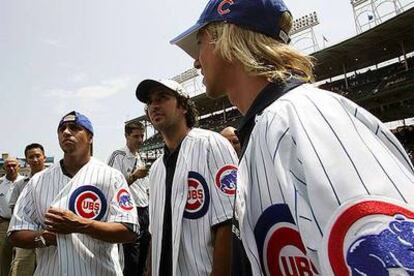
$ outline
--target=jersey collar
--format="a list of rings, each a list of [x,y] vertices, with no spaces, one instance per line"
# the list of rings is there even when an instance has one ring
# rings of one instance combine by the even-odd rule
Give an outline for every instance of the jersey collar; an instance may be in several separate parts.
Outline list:
[[[240,161],[246,149],[250,135],[252,131],[255,124],[254,118],[255,120],[256,115],[261,114],[263,110],[283,95],[289,91],[303,84],[304,82],[295,78],[291,78],[284,83],[269,83],[259,94],[253,102],[246,114],[241,120],[238,128],[236,133],[238,137],[242,147],[240,158]]]

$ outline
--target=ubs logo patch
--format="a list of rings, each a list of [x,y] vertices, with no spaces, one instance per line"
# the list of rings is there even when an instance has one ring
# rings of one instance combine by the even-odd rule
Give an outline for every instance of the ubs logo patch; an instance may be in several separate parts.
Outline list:
[[[184,217],[188,219],[197,219],[203,217],[207,212],[209,207],[210,201],[210,196],[208,187],[204,177],[200,174],[191,170],[188,175],[188,188],[187,201],[184,212]]]
[[[267,208],[260,217],[255,227],[254,232],[259,253],[261,264],[264,269],[266,275],[284,276],[297,275],[320,275],[312,260],[306,254],[306,249],[303,243],[288,206],[285,204],[276,204]]]
[[[91,185],[84,185],[76,188],[70,196],[69,201],[69,210],[78,215],[84,218],[96,220],[101,220],[106,212],[107,208],[107,202],[105,197],[101,190],[95,186]]]

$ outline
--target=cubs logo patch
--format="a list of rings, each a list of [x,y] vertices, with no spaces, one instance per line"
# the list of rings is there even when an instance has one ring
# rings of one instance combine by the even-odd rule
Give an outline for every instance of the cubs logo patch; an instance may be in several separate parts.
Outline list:
[[[207,212],[209,207],[210,201],[210,196],[207,184],[203,176],[196,172],[190,171],[188,175],[188,188],[187,201],[184,212],[184,217],[188,219],[197,219],[203,217]]]
[[[126,189],[123,188],[119,190],[116,196],[117,201],[121,209],[128,211],[132,210],[134,208],[134,204],[131,199],[131,195],[130,194]]]
[[[225,165],[224,167],[220,168],[216,174],[215,179],[215,184],[218,189],[227,195],[231,196],[235,194],[236,193],[237,177],[237,166],[233,165]]]
[[[264,269],[266,275],[278,276],[303,275],[320,275],[312,260],[306,254],[306,249],[303,243],[288,206],[285,204],[277,204],[269,207],[262,213],[255,227],[254,233],[258,249],[261,264]]]
[[[96,220],[101,220],[106,212],[107,208],[107,202],[105,197],[101,190],[95,186],[89,185],[85,185],[79,187],[74,190],[70,196],[69,201],[69,210],[78,215],[84,218]]]
[[[328,274],[345,275],[414,275],[414,208],[398,201],[387,198],[369,196],[351,201],[342,205],[330,221],[324,238],[321,262],[324,269]]]

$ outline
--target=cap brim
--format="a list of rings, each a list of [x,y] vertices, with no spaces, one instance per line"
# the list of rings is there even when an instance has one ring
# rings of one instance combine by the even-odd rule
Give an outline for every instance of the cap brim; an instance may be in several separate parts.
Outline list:
[[[141,82],[138,86],[136,90],[136,95],[137,99],[143,103],[147,104],[148,103],[151,90],[155,87],[163,87],[171,91],[171,95],[179,94],[171,88],[162,83],[162,82],[151,79],[146,79]]]
[[[199,51],[199,47],[197,41],[197,35],[199,30],[208,24],[209,23],[196,23],[196,24],[175,38],[170,41],[171,44],[175,44],[176,45],[182,49],[194,59],[198,58]]]
[[[136,96],[138,100],[144,103],[146,103],[148,102],[149,94],[150,90],[154,87],[164,85],[159,82],[151,79],[147,79],[139,83],[136,90]]]

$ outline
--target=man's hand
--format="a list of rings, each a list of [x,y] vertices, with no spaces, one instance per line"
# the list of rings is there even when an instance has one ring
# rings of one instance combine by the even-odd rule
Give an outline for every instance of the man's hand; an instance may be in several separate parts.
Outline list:
[[[129,175],[127,179],[127,182],[130,186],[133,183],[138,179],[140,179],[146,177],[148,174],[148,169],[144,167],[138,167],[134,172]]]
[[[46,241],[46,245],[49,246],[57,246],[57,241],[56,234],[46,230],[41,233],[43,234],[41,234]]]
[[[63,234],[78,233],[82,233],[83,230],[87,228],[92,221],[81,217],[68,210],[59,209],[51,207],[46,211],[45,218],[46,230],[56,233]]]

